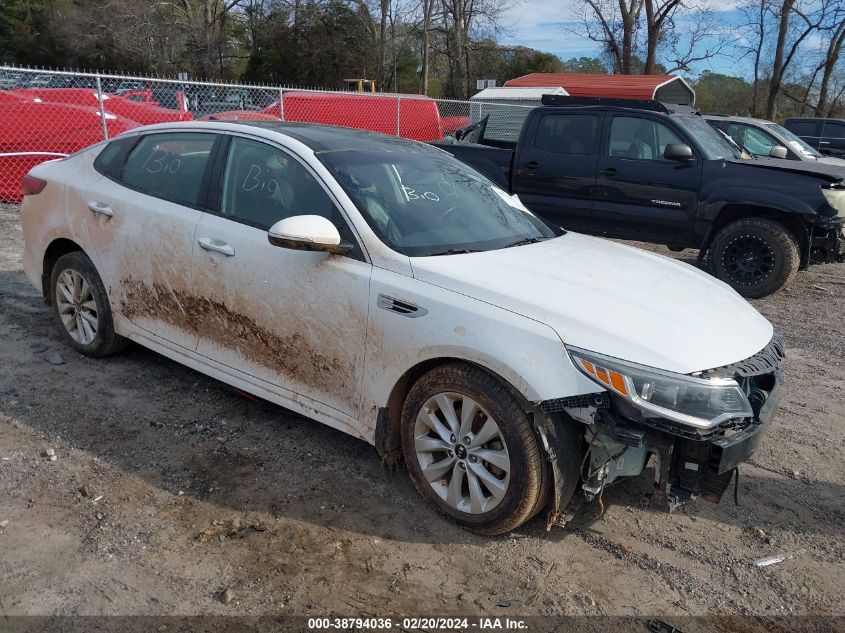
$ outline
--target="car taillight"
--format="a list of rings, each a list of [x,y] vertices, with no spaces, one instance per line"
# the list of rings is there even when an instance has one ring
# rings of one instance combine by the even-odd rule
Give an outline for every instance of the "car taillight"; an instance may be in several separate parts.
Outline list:
[[[47,184],[47,181],[28,174],[29,175],[24,176],[22,187],[23,195],[36,195],[42,192]]]

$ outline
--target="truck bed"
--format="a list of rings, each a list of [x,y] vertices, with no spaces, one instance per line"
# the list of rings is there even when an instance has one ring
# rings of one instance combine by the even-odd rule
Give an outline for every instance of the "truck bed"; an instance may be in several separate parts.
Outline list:
[[[507,192],[510,187],[510,175],[514,153],[513,147],[496,147],[472,143],[456,143],[435,142],[431,144],[451,154],[470,165],[485,175]]]

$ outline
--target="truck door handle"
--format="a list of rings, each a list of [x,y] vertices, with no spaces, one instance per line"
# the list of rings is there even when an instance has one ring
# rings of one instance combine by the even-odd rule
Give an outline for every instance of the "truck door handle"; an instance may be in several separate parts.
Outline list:
[[[820,139],[819,144],[829,145],[830,143],[830,141],[825,141],[821,140]]]
[[[540,164],[536,161],[531,160],[523,164],[523,167],[528,170],[532,170],[536,169],[539,165]]]
[[[617,173],[617,169],[612,167],[608,167],[600,171],[600,174],[606,176],[613,176]]]
[[[112,217],[114,214],[112,208],[106,204],[96,201],[90,201],[88,204],[88,208],[91,212],[109,217]]]
[[[228,257],[231,257],[235,255],[235,251],[233,247],[219,240],[212,239],[212,238],[201,237],[197,239],[200,246],[204,250],[216,252]]]

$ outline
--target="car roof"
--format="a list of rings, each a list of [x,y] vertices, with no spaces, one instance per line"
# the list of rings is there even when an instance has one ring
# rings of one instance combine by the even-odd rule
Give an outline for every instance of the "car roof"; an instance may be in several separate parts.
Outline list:
[[[827,118],[823,117],[788,117],[785,121],[826,121],[845,122],[845,119],[841,118],[831,117]]]
[[[715,114],[704,114],[705,119],[712,120],[719,120],[740,122],[751,123],[761,125],[766,125],[774,123],[773,121],[751,117]]]
[[[144,133],[158,130],[163,131],[207,129],[215,129],[221,131],[235,131],[246,128],[259,129],[291,138],[304,144],[316,153],[340,150],[359,150],[384,151],[385,142],[407,147],[431,147],[432,151],[437,151],[433,147],[409,139],[363,130],[343,127],[308,123],[265,121],[191,121],[157,124],[133,129],[128,132]]]

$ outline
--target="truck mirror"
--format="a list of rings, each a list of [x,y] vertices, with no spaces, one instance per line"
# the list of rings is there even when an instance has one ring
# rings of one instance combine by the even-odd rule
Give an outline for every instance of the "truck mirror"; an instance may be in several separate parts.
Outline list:
[[[694,159],[692,151],[689,145],[678,143],[670,143],[665,147],[664,154],[664,159],[682,163],[688,163],[693,161]]]

